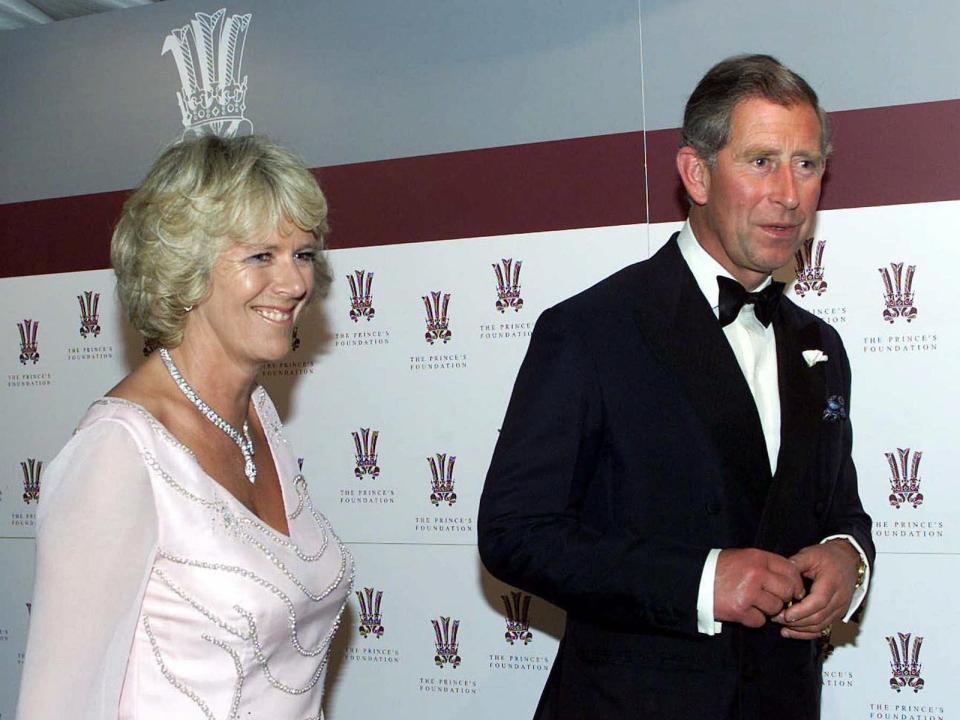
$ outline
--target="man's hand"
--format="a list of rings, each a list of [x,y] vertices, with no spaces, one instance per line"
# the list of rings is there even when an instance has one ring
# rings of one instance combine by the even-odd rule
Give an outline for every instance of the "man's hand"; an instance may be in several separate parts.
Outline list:
[[[804,548],[790,559],[803,576],[813,581],[810,591],[803,600],[785,610],[773,620],[784,624],[781,634],[785,637],[797,639],[815,639],[835,622],[841,620],[848,608],[856,583],[860,557],[855,548],[845,540],[831,541]]]
[[[805,591],[802,578],[797,566],[789,560],[779,555],[757,549],[725,549],[720,552],[717,561],[714,589],[714,616],[717,621],[738,623],[754,628],[763,626],[769,617],[777,616],[788,602],[804,597]]]

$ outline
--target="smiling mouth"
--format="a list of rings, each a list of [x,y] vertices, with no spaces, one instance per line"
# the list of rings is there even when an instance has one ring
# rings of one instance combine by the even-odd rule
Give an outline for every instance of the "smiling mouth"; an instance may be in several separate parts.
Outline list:
[[[292,311],[283,311],[275,309],[260,308],[256,308],[257,313],[266,319],[275,322],[286,322],[290,320],[293,315]]]

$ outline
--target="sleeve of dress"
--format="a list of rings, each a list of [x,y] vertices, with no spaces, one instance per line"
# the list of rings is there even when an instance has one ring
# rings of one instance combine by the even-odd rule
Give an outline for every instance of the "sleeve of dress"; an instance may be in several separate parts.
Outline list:
[[[19,720],[44,720],[69,717],[74,720],[115,720],[140,606],[157,545],[158,523],[150,480],[136,441],[121,420],[101,419],[78,431],[48,467],[41,480],[41,498],[38,510],[36,571],[29,631],[17,713]]]

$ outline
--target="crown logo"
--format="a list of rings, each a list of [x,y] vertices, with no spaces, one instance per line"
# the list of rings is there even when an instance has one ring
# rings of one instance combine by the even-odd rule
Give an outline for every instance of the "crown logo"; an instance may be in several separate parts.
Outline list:
[[[512,645],[516,642],[522,641],[524,645],[530,644],[533,636],[529,629],[529,608],[532,597],[528,594],[517,591],[512,591],[507,595],[500,595],[506,610],[506,628],[505,639],[508,644]]]
[[[910,322],[917,317],[918,312],[914,304],[915,296],[912,287],[915,271],[915,265],[907,266],[906,274],[903,273],[903,262],[899,263],[890,263],[890,268],[879,268],[885,290],[883,294],[885,306],[882,317],[891,324],[900,316]]]
[[[100,334],[101,330],[99,323],[98,309],[100,294],[92,291],[85,291],[77,297],[80,307],[81,315],[80,336],[85,339],[92,334],[95,338]]]
[[[30,319],[26,319],[17,323],[20,336],[20,352],[19,359],[21,363],[25,365],[29,362],[36,364],[40,357],[38,350],[37,335],[39,323]]]
[[[377,478],[381,472],[377,462],[377,446],[379,431],[362,428],[358,431],[351,432],[355,445],[356,457],[355,475],[358,480],[367,475]]]
[[[922,451],[915,451],[911,460],[911,450],[898,448],[896,458],[893,453],[884,453],[891,471],[891,493],[889,497],[889,503],[898,509],[904,504],[910,503],[915,509],[922,504],[924,497],[920,490],[919,466],[921,461]]]
[[[431,291],[429,296],[422,297],[426,310],[426,320],[427,330],[425,334],[426,341],[431,345],[439,340],[446,344],[450,339],[453,333],[449,330],[448,309],[451,294],[438,291]]]
[[[43,462],[29,457],[27,460],[20,462],[23,475],[24,492],[22,497],[24,502],[29,505],[30,503],[39,501],[40,488],[40,484]]]
[[[231,137],[252,131],[252,124],[244,117],[247,86],[247,75],[241,76],[242,53],[252,14],[226,16],[225,7],[211,14],[197,12],[190,24],[172,30],[164,39],[161,55],[171,52],[181,81],[181,90],[177,92],[184,130],[183,136],[209,134]]]
[[[371,289],[374,273],[361,270],[355,270],[353,275],[347,275],[351,293],[351,309],[349,315],[354,322],[358,322],[361,317],[365,317],[369,321],[374,317],[375,311],[372,305],[372,298]]]
[[[890,636],[886,637],[892,657],[891,664],[892,675],[889,683],[891,689],[899,693],[903,688],[910,688],[917,694],[924,686],[924,681],[920,676],[922,666],[919,661],[919,655],[923,637],[917,636],[910,645],[911,633],[898,633],[896,638]]]
[[[436,650],[435,663],[440,669],[449,663],[453,668],[457,668],[461,663],[461,658],[458,653],[458,643],[457,638],[460,620],[453,620],[451,624],[451,618],[441,616],[438,620],[431,620],[435,634],[435,644]]]
[[[799,297],[804,297],[809,292],[814,292],[820,297],[827,289],[827,283],[823,278],[823,265],[822,261],[825,245],[825,240],[818,240],[814,250],[814,238],[811,237],[804,241],[795,254],[796,264],[795,268],[797,281],[793,288]]]
[[[520,282],[519,277],[522,264],[521,259],[515,262],[511,259],[502,259],[500,265],[494,263],[492,266],[497,280],[498,296],[496,307],[499,312],[503,313],[509,308],[519,311],[523,306],[523,301],[520,295]]]
[[[457,496],[454,490],[454,482],[453,473],[456,457],[438,453],[433,457],[428,457],[427,461],[430,467],[432,476],[431,485],[432,491],[430,497],[432,503],[437,506],[444,501],[451,507],[456,501]]]
[[[361,636],[366,639],[371,634],[379,639],[384,633],[380,608],[383,591],[376,591],[372,588],[364,588],[363,591],[354,591],[360,603],[360,621],[358,629]]]

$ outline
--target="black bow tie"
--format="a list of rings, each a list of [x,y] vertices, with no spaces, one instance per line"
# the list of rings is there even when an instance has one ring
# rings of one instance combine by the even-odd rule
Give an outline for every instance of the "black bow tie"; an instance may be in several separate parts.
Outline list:
[[[770,325],[782,294],[784,283],[773,281],[760,292],[749,292],[739,283],[733,279],[722,276],[716,276],[719,288],[719,320],[721,327],[725,327],[735,320],[744,304],[752,304],[757,318],[766,328]]]

